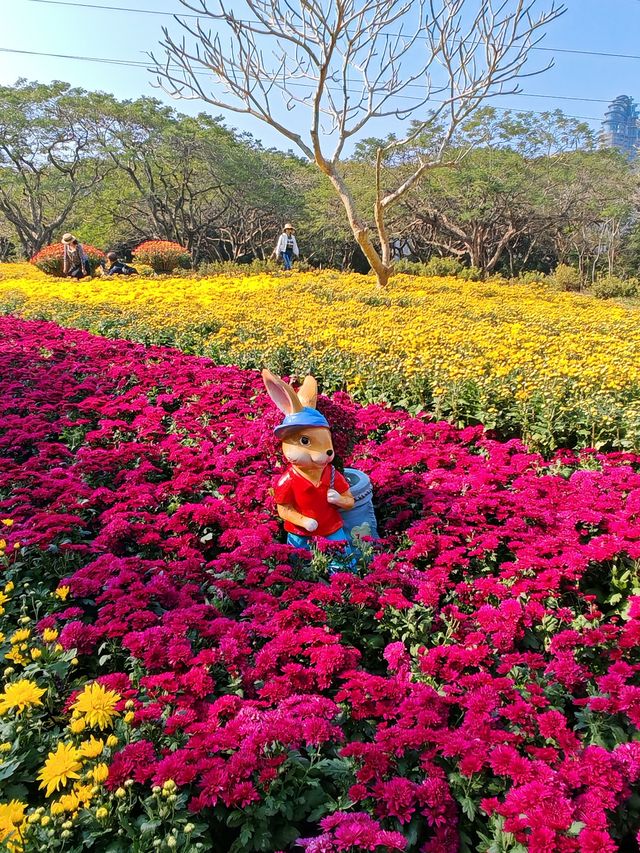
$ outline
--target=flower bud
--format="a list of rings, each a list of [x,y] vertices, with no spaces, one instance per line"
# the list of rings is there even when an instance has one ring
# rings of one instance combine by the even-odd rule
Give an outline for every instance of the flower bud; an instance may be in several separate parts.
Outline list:
[[[118,787],[115,792],[115,796],[120,799],[124,798],[126,796],[126,792],[124,788],[122,787]]]
[[[109,769],[106,763],[99,763],[92,769],[91,775],[94,781],[99,784],[104,782],[108,777],[109,773]]]

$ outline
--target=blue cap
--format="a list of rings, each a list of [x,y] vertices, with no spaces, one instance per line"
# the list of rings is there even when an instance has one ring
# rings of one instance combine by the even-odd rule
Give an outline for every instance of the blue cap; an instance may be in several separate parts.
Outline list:
[[[274,434],[279,437],[284,435],[286,432],[305,427],[322,427],[329,428],[329,424],[325,417],[315,409],[308,407],[304,407],[301,411],[286,416],[281,424],[274,429]]]

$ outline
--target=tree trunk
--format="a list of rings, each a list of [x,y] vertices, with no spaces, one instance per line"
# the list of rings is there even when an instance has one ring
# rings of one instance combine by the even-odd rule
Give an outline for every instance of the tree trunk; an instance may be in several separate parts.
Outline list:
[[[377,252],[369,236],[368,228],[356,213],[353,198],[346,185],[333,165],[324,160],[316,158],[317,163],[321,169],[329,178],[340,198],[344,207],[352,233],[375,274],[378,287],[383,288],[387,286],[393,267],[391,263],[385,263],[383,258],[389,256],[388,245],[385,254],[383,246],[383,257]]]

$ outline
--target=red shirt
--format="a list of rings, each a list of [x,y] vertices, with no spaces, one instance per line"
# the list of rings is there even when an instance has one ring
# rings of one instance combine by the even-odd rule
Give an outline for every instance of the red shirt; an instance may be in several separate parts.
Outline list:
[[[327,465],[322,474],[319,484],[316,486],[292,467],[278,480],[274,492],[276,504],[291,505],[302,514],[318,521],[318,528],[310,535],[319,536],[327,536],[342,528],[343,522],[338,508],[327,501],[327,494],[331,484],[331,465]],[[336,471],[333,488],[341,494],[345,493],[350,487],[343,475]],[[285,521],[285,530],[299,535],[310,536],[309,532],[288,521]]]

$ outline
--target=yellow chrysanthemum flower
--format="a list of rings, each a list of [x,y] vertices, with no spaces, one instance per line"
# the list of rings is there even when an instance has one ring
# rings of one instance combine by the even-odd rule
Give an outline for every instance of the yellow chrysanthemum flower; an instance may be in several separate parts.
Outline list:
[[[86,723],[83,717],[78,717],[80,718],[74,719],[70,722],[69,727],[70,731],[74,734],[78,734],[82,732],[86,727]]]
[[[19,836],[19,828],[25,818],[25,813],[26,805],[18,800],[12,800],[8,803],[0,803],[0,842],[4,843],[9,851],[22,851],[22,846]]]
[[[56,629],[49,628],[45,628],[43,632],[43,639],[45,643],[53,642],[58,639],[59,633]]]
[[[46,788],[46,796],[50,796],[56,791],[65,786],[69,780],[79,778],[78,770],[81,770],[80,753],[73,745],[60,742],[55,752],[49,752],[46,763],[37,775],[40,782],[39,788]]]
[[[73,790],[73,793],[81,803],[87,806],[94,796],[94,789],[92,785],[84,784],[76,784]],[[104,765],[98,765],[99,767]],[[108,767],[107,772],[108,774]]]
[[[115,711],[115,706],[121,697],[117,692],[105,689],[101,684],[94,682],[86,685],[83,691],[77,698],[72,706],[72,710],[82,714],[90,726],[97,726],[102,730],[111,726],[115,718],[119,716],[119,712]]]
[[[58,816],[70,812],[76,811],[80,806],[81,802],[75,790],[67,794],[62,795],[59,799],[51,804],[51,814],[54,816]]]
[[[10,652],[5,654],[5,659],[19,665],[25,665],[28,661],[20,651],[18,647],[13,647]]]
[[[30,638],[31,634],[31,629],[26,628],[16,630],[11,636],[10,639],[11,644],[15,645],[23,642]]]
[[[88,740],[81,743],[78,748],[82,756],[86,758],[95,758],[103,752],[104,746],[104,741],[101,739],[96,739],[93,735]]]
[[[108,777],[109,773],[109,766],[103,762],[98,764],[93,768],[92,773],[92,777],[96,784],[100,784],[106,781]]]
[[[70,592],[70,586],[62,586],[55,589],[54,595],[60,599],[61,601],[65,601],[68,596]]]
[[[0,694],[0,715],[14,709],[19,713],[23,712],[26,708],[42,705],[41,698],[46,692],[46,689],[39,688],[36,683],[27,679],[23,679],[8,684],[2,694]]]

